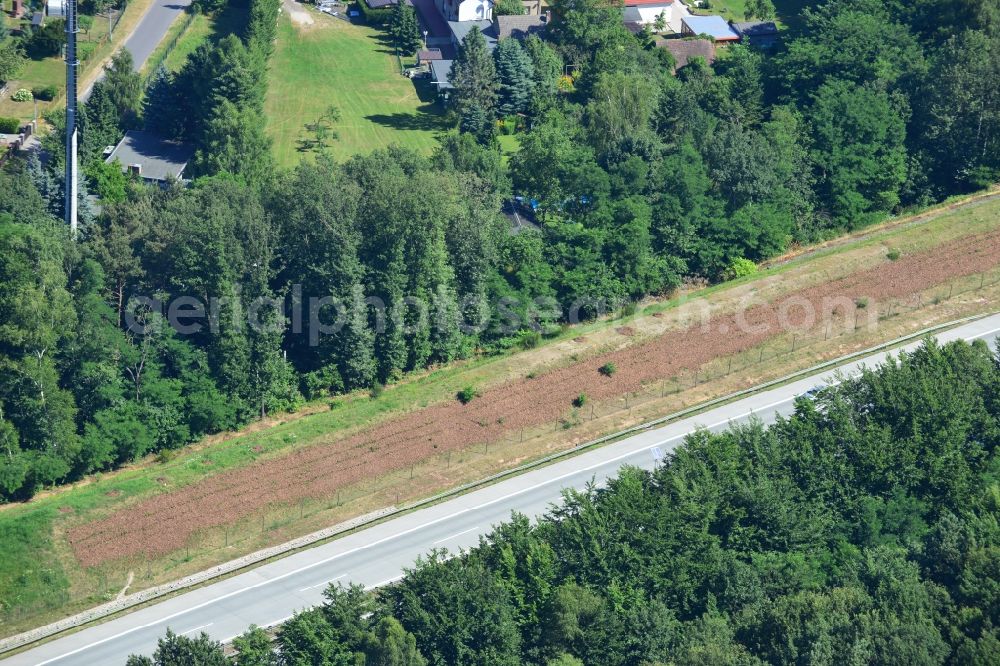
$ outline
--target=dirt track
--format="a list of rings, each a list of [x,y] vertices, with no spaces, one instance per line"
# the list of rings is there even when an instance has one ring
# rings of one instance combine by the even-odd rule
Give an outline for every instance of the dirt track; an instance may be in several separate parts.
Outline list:
[[[532,379],[517,380],[491,390],[464,406],[455,401],[417,411],[340,441],[304,448],[277,459],[264,461],[214,476],[179,490],[152,497],[103,519],[71,529],[68,536],[77,558],[85,566],[134,555],[159,556],[182,548],[194,532],[246,518],[269,504],[294,502],[304,498],[331,497],[339,488],[387,471],[402,469],[435,454],[497,439],[507,433],[552,422],[569,412],[573,398],[582,393],[595,402],[618,397],[649,382],[676,376],[684,370],[694,370],[713,359],[745,351],[786,330],[780,323],[786,318],[800,325],[806,306],[819,313],[835,304],[839,315],[855,316],[855,302],[866,298],[873,306],[856,312],[874,314],[874,303],[910,295],[957,277],[985,272],[1000,264],[1000,231],[953,241],[927,252],[914,255],[789,295],[780,302],[750,306],[744,313],[717,316],[697,327],[669,332],[647,342],[590,358]],[[618,369],[612,377],[602,376],[597,369],[611,361]]]

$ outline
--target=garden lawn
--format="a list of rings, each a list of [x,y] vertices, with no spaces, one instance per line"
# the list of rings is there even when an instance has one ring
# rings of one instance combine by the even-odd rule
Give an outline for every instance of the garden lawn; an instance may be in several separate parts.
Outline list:
[[[274,155],[281,166],[292,166],[311,153],[302,150],[299,142],[310,137],[303,126],[316,121],[332,104],[340,110],[341,120],[333,127],[339,136],[329,148],[333,156],[340,159],[395,144],[428,154],[436,146],[436,134],[447,128],[439,107],[425,85],[418,90],[412,81],[401,75],[398,61],[377,30],[352,24],[311,11],[315,24],[296,28],[284,14],[279,20],[277,47],[271,61],[268,92],[265,107],[269,135],[274,139]]]
[[[691,7],[692,13],[700,15],[719,15],[728,21],[742,22],[747,20],[745,14],[747,0],[711,0],[707,8]],[[804,8],[816,4],[810,0],[774,0],[777,22],[781,28],[795,28],[799,26],[801,14]]]

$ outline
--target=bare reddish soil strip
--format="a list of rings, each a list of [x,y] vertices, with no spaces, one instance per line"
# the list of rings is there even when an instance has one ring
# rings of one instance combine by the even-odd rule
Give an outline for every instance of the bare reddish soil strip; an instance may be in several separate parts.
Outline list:
[[[517,380],[488,391],[465,406],[455,401],[427,407],[339,441],[310,447],[213,476],[179,490],[151,497],[102,519],[73,528],[67,535],[77,558],[85,567],[135,555],[158,556],[180,549],[196,531],[229,524],[249,516],[267,505],[333,496],[337,489],[383,473],[406,468],[438,453],[499,439],[506,433],[553,422],[570,410],[573,399],[582,393],[595,402],[615,398],[649,383],[696,369],[713,359],[746,351],[783,332],[782,319],[801,326],[804,307],[812,307],[817,314],[834,309],[841,315],[855,316],[856,304],[867,298],[871,306],[856,311],[860,319],[872,312],[878,302],[905,297],[958,277],[982,273],[1000,264],[1000,231],[956,240],[926,252],[912,255],[827,283],[799,291],[778,302],[754,305],[740,314],[719,315],[688,330],[672,331],[643,344],[593,357],[534,378]],[[597,369],[611,361],[617,370],[612,377],[604,377]]]

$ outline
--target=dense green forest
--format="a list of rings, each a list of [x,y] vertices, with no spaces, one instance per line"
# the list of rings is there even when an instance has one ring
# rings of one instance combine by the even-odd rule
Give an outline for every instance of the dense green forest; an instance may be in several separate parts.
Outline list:
[[[624,28],[618,5],[592,0],[552,0],[553,17],[544,40],[504,41],[491,56],[474,30],[455,60],[453,113],[458,131],[445,135],[431,157],[389,147],[338,164],[322,153],[289,173],[274,169],[261,109],[279,4],[276,0],[248,0],[238,34],[200,45],[177,74],[157,71],[146,86],[123,50],[82,110],[81,234],[74,242],[62,224],[60,117],[50,117],[49,160],[10,161],[0,179],[0,500],[23,499],[44,487],[130,462],[317,397],[392,382],[408,371],[478,353],[529,345],[578,309],[586,318],[644,295],[668,293],[685,279],[716,281],[743,273],[788,247],[874,222],[894,212],[988,185],[1000,171],[1000,5],[996,0],[838,1],[803,9],[773,54],[732,45],[713,67],[698,59],[675,73],[668,53]],[[99,158],[126,130],[141,127],[188,142],[196,149],[190,186],[146,187]],[[539,229],[511,235],[500,205],[514,195],[537,201]],[[497,132],[517,131],[520,148],[507,165],[497,145]],[[313,126],[319,145],[334,138],[336,112],[328,124]]]
[[[400,582],[371,595],[358,588],[330,587],[325,606],[301,612],[279,629],[274,647],[258,628],[235,642],[241,654],[229,663],[208,638],[166,637],[153,664],[326,665],[496,665],[815,664],[986,665],[1000,662],[1000,362],[984,343],[937,346],[934,342],[823,393],[817,401],[799,400],[795,414],[766,429],[757,423],[718,434],[696,432],[655,472],[626,468],[606,486],[566,492],[562,503],[535,524],[517,515],[458,558],[436,550],[415,565]],[[133,657],[131,666],[150,662]]]

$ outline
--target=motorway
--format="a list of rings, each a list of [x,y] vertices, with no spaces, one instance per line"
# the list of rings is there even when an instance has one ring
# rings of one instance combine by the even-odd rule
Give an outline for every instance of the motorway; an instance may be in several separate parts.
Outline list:
[[[48,642],[3,661],[11,666],[56,664],[63,665],[123,664],[130,653],[150,654],[168,627],[180,634],[192,635],[202,631],[225,642],[243,632],[251,623],[266,627],[284,621],[297,610],[321,603],[323,590],[330,582],[359,583],[373,588],[400,579],[403,569],[432,548],[461,549],[475,545],[480,537],[516,510],[533,517],[545,513],[566,487],[581,488],[592,480],[600,483],[626,464],[649,468],[683,442],[685,436],[700,426],[717,431],[755,416],[766,423],[793,411],[795,397],[822,381],[833,382],[833,370],[757,394],[587,452],[391,520],[234,576]],[[1000,334],[1000,315],[994,315],[938,335],[940,341],[983,339],[995,345]],[[886,354],[878,354],[838,367],[844,374],[856,373],[861,365],[871,367],[885,359]]]

